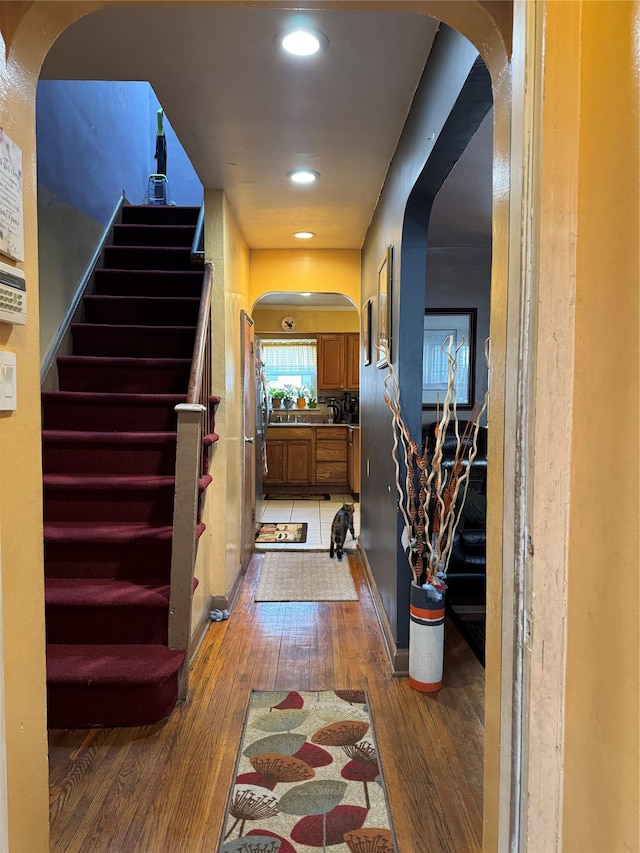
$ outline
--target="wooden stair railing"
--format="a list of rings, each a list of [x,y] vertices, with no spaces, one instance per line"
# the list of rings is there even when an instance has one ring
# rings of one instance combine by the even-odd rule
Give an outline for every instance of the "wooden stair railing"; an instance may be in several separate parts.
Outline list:
[[[177,405],[177,447],[170,590],[169,625],[169,648],[184,650],[187,654],[179,676],[178,699],[185,699],[188,693],[189,653],[194,572],[197,547],[197,532],[199,497],[199,481],[202,474],[208,472],[210,450],[203,451],[203,438],[211,433],[211,367],[210,312],[213,269],[211,264],[206,264],[186,403]]]

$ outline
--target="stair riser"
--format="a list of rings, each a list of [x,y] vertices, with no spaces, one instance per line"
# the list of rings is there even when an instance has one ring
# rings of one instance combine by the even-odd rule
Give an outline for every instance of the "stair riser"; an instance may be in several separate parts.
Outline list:
[[[104,267],[114,269],[147,270],[181,270],[188,271],[192,269],[190,257],[190,250],[185,248],[134,248],[114,246],[106,246],[104,252]]]
[[[154,687],[105,686],[95,685],[85,686],[49,685],[47,691],[48,728],[85,728],[97,726],[116,727],[149,725],[160,721],[169,716],[174,709],[177,701],[177,677],[173,677]]]
[[[165,609],[93,607],[46,607],[46,630],[48,643],[79,644],[151,644],[166,645],[168,641],[168,601]]]
[[[51,543],[45,540],[45,576],[53,578],[81,578],[135,580],[168,580],[170,576],[171,558],[171,541],[134,546],[115,544],[106,545]]]
[[[43,447],[43,464],[45,472],[53,474],[88,474],[121,476],[134,475],[175,475],[175,441],[151,446],[142,444],[128,445],[118,444],[109,446],[76,444],[69,442],[50,444],[45,440]]]
[[[122,207],[122,224],[131,224],[172,225],[189,225],[195,229],[199,213],[199,207],[140,205],[127,205]]]
[[[192,326],[194,330],[198,320],[199,302],[196,298],[188,300],[164,298],[150,302],[146,298],[106,297],[85,297],[84,304],[84,320],[88,323],[95,323],[111,325],[170,326]]]
[[[137,493],[131,491],[109,492],[46,488],[44,495],[44,522],[144,522],[157,525],[170,525],[173,521],[174,490],[170,489]]]
[[[102,393],[157,393],[178,394],[185,393],[188,386],[190,370],[190,364],[151,366],[135,366],[127,367],[116,365],[99,366],[80,362],[73,364],[59,364],[59,390],[69,390]]]
[[[115,245],[122,246],[187,247],[190,251],[193,239],[193,227],[181,225],[155,225],[151,227],[147,225],[123,224],[114,226],[113,241]]]
[[[193,351],[195,332],[194,328],[175,329],[171,328],[163,329],[161,335],[156,328],[150,329],[143,326],[125,327],[79,324],[73,324],[72,330],[74,354],[79,356],[159,358],[191,358]]]
[[[48,397],[43,400],[43,428],[51,430],[68,429],[71,424],[76,430],[99,431],[147,432],[151,431],[168,432],[175,431],[177,420],[173,402],[168,405],[126,405],[115,402],[101,403],[86,401],[81,394],[76,402]],[[184,395],[182,402],[187,401]]]
[[[194,271],[169,272],[137,270],[139,271],[101,269],[96,271],[94,281],[95,285],[94,292],[97,295],[166,297],[170,298],[178,295],[190,298],[199,298],[201,294],[204,270],[194,267]]]

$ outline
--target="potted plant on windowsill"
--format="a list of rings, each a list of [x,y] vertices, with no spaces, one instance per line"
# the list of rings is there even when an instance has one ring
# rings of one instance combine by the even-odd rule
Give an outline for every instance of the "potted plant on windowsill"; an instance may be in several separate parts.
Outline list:
[[[465,339],[456,348],[450,335],[441,346],[447,363],[447,386],[442,407],[436,410],[435,441],[425,443],[424,449],[412,438],[402,416],[399,385],[388,352],[384,353],[388,366],[388,373],[384,380],[385,402],[392,415],[393,441],[393,456],[399,510],[404,522],[402,542],[411,573],[409,661],[409,679],[411,686],[422,692],[436,692],[442,685],[444,642],[444,613],[447,572],[457,529],[466,500],[472,464],[478,452],[477,440],[481,417],[486,409],[488,397],[486,393],[482,404],[475,403],[462,435],[460,434],[455,385],[458,355]],[[443,453],[447,432],[455,434],[455,450],[452,462],[444,464]],[[488,361],[488,340],[484,350]]]
[[[293,407],[296,394],[295,390],[292,385],[285,385],[283,389],[283,404],[286,409],[290,409]]]
[[[296,389],[296,404],[297,408],[302,409],[306,407],[307,403],[307,397],[309,392],[306,386],[302,385]]]
[[[283,400],[285,396],[285,390],[282,388],[272,387],[269,392],[273,410],[281,408]]]
[[[309,394],[308,399],[308,407],[311,409],[317,409],[317,396],[315,390],[312,388],[310,388],[308,394]]]

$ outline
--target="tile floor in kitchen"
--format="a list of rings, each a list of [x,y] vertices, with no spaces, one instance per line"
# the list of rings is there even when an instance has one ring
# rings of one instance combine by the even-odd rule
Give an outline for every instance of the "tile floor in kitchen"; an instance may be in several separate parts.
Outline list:
[[[255,550],[328,550],[330,545],[331,524],[338,509],[345,503],[353,503],[355,507],[354,520],[355,541],[348,532],[344,550],[356,551],[360,524],[360,506],[350,493],[342,494],[330,494],[330,500],[315,501],[307,500],[274,500],[264,501],[262,515],[258,522],[307,522],[307,539],[305,543],[274,544],[270,543],[256,543]]]

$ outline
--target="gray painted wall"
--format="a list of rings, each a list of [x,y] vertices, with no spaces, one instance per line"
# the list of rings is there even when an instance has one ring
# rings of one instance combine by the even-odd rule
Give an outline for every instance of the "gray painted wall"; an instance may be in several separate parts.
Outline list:
[[[407,355],[408,372],[413,375],[421,358],[422,336],[424,309],[424,277],[409,272],[405,284],[401,260],[409,267],[417,265],[402,247],[405,210],[410,194],[428,159],[478,54],[477,50],[461,34],[441,25],[416,94],[411,111],[394,157],[362,250],[362,300],[374,299],[372,338],[376,339],[376,320],[377,268],[387,246],[394,245],[392,309],[392,359],[402,386],[405,350]],[[387,371],[376,369],[375,350],[371,365],[362,367],[360,391],[362,459],[361,514],[361,539],[387,616],[399,649],[408,647],[408,617],[411,574],[404,554],[399,546],[399,518],[393,462],[391,419],[384,402],[383,381]],[[411,429],[420,432],[422,415],[419,393],[402,398],[407,407],[405,413]]]
[[[426,309],[440,309],[444,308],[459,309],[477,308],[477,316],[475,360],[475,399],[480,402],[483,398],[488,386],[488,372],[484,353],[485,343],[489,333],[491,273],[491,250],[479,248],[444,247],[427,249],[426,284]],[[433,412],[423,411],[423,424],[427,424],[435,420]],[[459,418],[466,418],[466,410],[462,410]]]
[[[148,175],[156,172],[155,150],[157,98],[147,82],[63,81],[42,80],[38,84],[36,110],[40,291],[39,295],[41,364],[45,358],[98,242],[123,191],[131,203],[142,204],[148,185]],[[201,205],[203,188],[165,116],[164,127],[168,148],[167,166],[170,199],[181,205]]]

